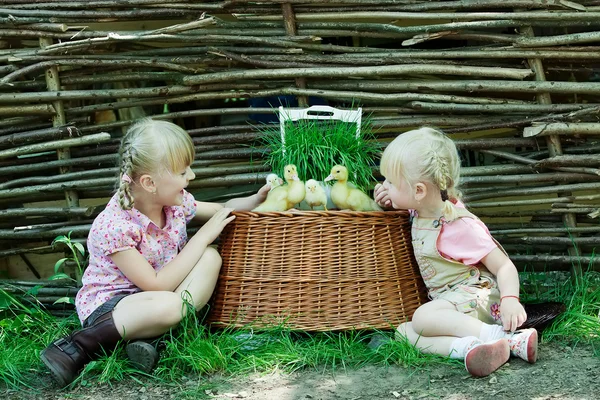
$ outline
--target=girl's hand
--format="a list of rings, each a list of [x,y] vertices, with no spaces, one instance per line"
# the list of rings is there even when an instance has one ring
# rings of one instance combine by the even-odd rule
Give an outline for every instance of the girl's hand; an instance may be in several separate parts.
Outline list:
[[[252,210],[257,207],[264,202],[269,192],[271,187],[269,184],[266,184],[260,188],[256,194],[247,197],[241,198],[235,198],[230,200],[225,203],[225,207],[241,211],[245,211]]]
[[[374,199],[376,203],[380,206],[384,208],[392,208],[392,203],[388,191],[387,180],[382,184],[377,184],[374,189]]]
[[[251,209],[255,208],[259,205],[263,203],[266,199],[271,187],[269,184],[265,184],[265,185],[261,187],[257,193],[253,196],[255,202],[254,206],[249,209]]]
[[[525,322],[527,318],[527,315],[524,308],[517,298],[506,297],[501,300],[500,309],[500,314],[503,325],[504,330],[507,331],[513,332]]]
[[[235,218],[235,216],[228,216],[234,210],[230,208],[222,208],[215,213],[198,231],[196,234],[206,239],[208,245],[214,241],[219,235],[222,231],[225,226]]]

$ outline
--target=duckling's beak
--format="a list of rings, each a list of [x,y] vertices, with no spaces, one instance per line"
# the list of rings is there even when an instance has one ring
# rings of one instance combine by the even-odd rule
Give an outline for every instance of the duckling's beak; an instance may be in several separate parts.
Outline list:
[[[299,178],[297,174],[295,174],[291,176],[291,179],[295,181],[299,181]]]
[[[336,178],[332,175],[334,174],[331,174],[325,178],[324,181],[325,182],[332,180],[333,180]]]

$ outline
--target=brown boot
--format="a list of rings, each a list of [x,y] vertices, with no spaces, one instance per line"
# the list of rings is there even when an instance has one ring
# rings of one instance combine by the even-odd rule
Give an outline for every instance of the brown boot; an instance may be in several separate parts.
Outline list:
[[[88,362],[97,358],[103,352],[111,352],[121,339],[121,337],[114,323],[112,316],[112,311],[103,315],[96,320],[92,326],[79,330],[64,338],[58,339],[41,352],[41,359],[48,368],[61,387],[67,386],[77,377],[79,373]]]

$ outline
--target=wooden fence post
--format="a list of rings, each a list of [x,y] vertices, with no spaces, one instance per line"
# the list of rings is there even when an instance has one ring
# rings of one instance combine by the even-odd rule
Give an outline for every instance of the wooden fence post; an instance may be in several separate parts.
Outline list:
[[[58,67],[54,66],[48,68],[45,73],[46,84],[48,91],[60,91],[60,81],[58,71]],[[66,124],[66,119],[63,101],[61,100],[54,100],[53,105],[56,113],[53,117],[53,126],[62,126]],[[65,190],[65,198],[68,207],[79,207],[79,194],[74,190]],[[57,150],[57,156],[58,160],[62,160],[71,158],[70,150],[67,148]],[[53,40],[51,38],[43,37],[39,39],[40,46],[42,49],[53,44]],[[70,167],[60,167],[60,174],[70,172]]]

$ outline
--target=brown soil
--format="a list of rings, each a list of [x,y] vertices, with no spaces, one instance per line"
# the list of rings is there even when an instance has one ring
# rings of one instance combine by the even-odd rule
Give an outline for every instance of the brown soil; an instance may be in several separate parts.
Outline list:
[[[147,381],[139,383],[129,379],[111,386],[92,383],[85,387],[81,386],[71,391],[45,389],[40,392],[31,390],[7,391],[1,398],[24,400],[43,399],[121,400],[130,399],[150,400],[159,399],[187,399],[196,398],[264,400],[331,399],[358,400],[377,399],[448,399],[455,400],[478,399],[595,399],[600,397],[600,357],[594,354],[591,346],[578,346],[573,348],[556,344],[541,344],[538,363],[531,365],[515,359],[490,376],[483,378],[471,378],[461,366],[448,365],[434,366],[418,369],[410,369],[399,367],[364,367],[357,370],[316,371],[306,370],[291,374],[271,373],[232,378],[219,376],[203,377],[187,377],[181,381],[170,384]],[[40,380],[45,381],[49,378],[45,376]]]

